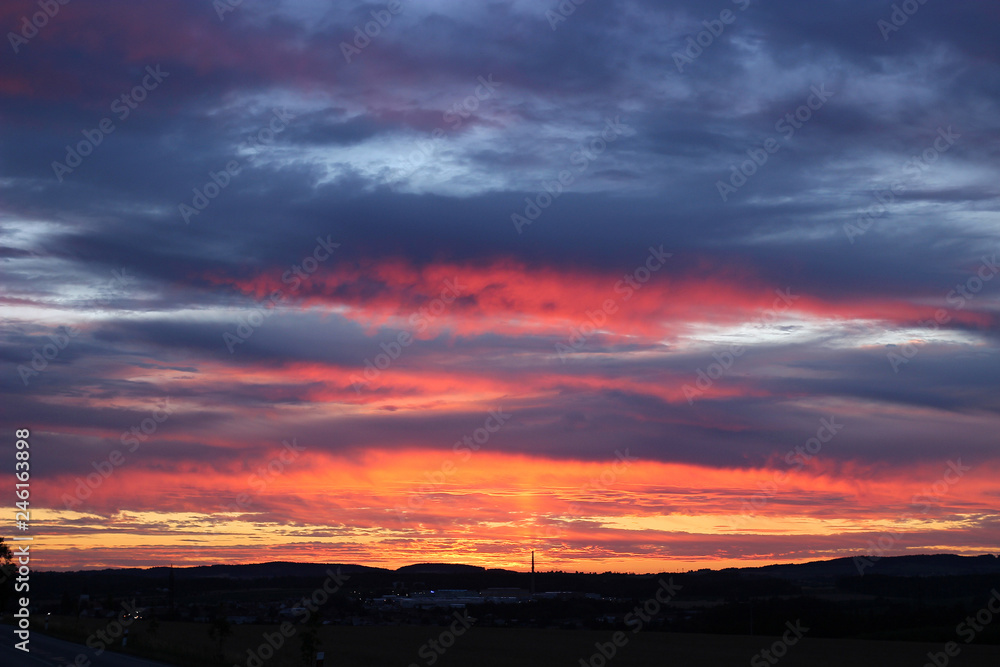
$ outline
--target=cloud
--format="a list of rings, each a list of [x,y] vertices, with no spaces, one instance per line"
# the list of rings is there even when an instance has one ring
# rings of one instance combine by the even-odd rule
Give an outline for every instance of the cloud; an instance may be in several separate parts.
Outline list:
[[[167,395],[178,409],[92,499],[100,513],[193,511],[245,488],[248,461],[265,461],[282,438],[299,437],[331,476],[350,459],[368,491],[325,491],[324,502],[365,519],[348,529],[334,516],[310,526],[299,502],[264,493],[257,508],[270,521],[296,520],[303,534],[287,537],[288,553],[315,554],[324,539],[329,557],[383,558],[359,538],[373,529],[400,560],[453,553],[425,540],[454,538],[455,549],[472,549],[476,529],[506,527],[484,550],[501,555],[532,523],[565,522],[574,532],[565,559],[650,559],[662,554],[797,559],[854,549],[847,533],[879,530],[887,507],[903,510],[914,482],[958,456],[992,471],[999,406],[994,395],[1000,285],[994,278],[998,93],[995,9],[972,2],[925,5],[885,38],[879,25],[894,9],[857,1],[828,4],[624,0],[581,5],[553,30],[543,5],[518,0],[477,5],[441,0],[405,6],[349,63],[341,50],[379,7],[368,3],[244,3],[221,17],[204,1],[135,8],[130,2],[70,3],[8,57],[0,82],[0,264],[5,322],[0,331],[0,392],[8,428],[28,426],[47,443],[36,477],[51,507]],[[517,496],[517,475],[567,466],[574,484],[623,448],[642,458],[635,470],[716,476],[709,488],[666,494],[651,481],[627,499],[648,511],[711,515],[696,531],[682,522],[654,526],[604,506],[579,519],[559,517],[550,498],[534,507],[506,499],[451,534],[447,525],[495,495]],[[770,502],[788,515],[852,519],[796,547],[800,535],[730,537],[711,528],[725,510],[711,496],[736,476],[775,467],[833,415],[847,424],[792,496]],[[420,517],[428,532],[384,526],[389,501],[358,510],[375,479],[403,486],[501,404],[518,416],[490,444],[495,466],[460,494],[442,491]],[[975,518],[912,531],[912,549],[945,544],[974,552],[997,530],[987,503],[997,492],[979,472],[951,513]],[[17,33],[37,3],[17,0],[0,8],[0,24]],[[247,526],[228,526],[219,557],[236,557]],[[143,557],[160,563],[181,544],[166,537]],[[705,30],[700,53],[678,71],[677,58]],[[169,74],[132,99],[151,66]],[[145,530],[168,536],[170,520],[149,515]],[[735,18],[717,35],[709,28],[725,9]],[[74,152],[82,157],[67,173],[52,166]],[[654,271],[646,260],[659,248],[671,255]],[[45,347],[71,328],[78,333],[65,346]],[[863,491],[882,477],[886,487],[876,499]],[[339,244],[326,260],[313,253],[322,244]],[[743,182],[723,199],[718,184]],[[111,550],[93,562],[121,562]]]

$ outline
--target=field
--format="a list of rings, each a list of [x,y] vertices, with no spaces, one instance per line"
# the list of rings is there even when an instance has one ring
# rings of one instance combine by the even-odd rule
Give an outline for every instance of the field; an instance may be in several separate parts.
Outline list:
[[[425,626],[366,627],[326,626],[317,629],[326,656],[325,667],[404,667],[432,665],[436,667],[538,667],[604,665],[594,643],[602,643],[610,653],[612,632],[490,628],[472,628],[441,653],[435,652],[427,642],[439,639],[448,628]],[[218,642],[210,638],[206,624],[160,622],[154,633],[144,620],[131,627],[128,652],[188,667],[300,667],[307,664],[300,653],[300,639],[307,627],[294,625],[295,631],[273,655],[266,648],[265,634],[278,637],[278,626],[234,626],[223,644],[224,659],[220,659]],[[770,647],[778,638],[646,632],[626,635],[627,641],[606,664],[616,667],[641,667],[673,664],[695,667],[772,664],[762,657],[751,662],[762,650]],[[943,644],[811,638],[808,634],[776,661],[784,667],[904,666],[919,667],[929,662],[928,652],[942,653]],[[107,627],[106,620],[51,617],[48,634],[83,643],[91,633]],[[960,656],[949,661],[962,667],[1000,665],[1000,646],[962,646]],[[265,660],[252,659],[249,649]]]

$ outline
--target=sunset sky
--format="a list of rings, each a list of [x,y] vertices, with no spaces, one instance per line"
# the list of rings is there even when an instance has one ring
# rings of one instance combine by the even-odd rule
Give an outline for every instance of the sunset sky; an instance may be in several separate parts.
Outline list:
[[[369,3],[308,0],[73,1],[46,15],[35,1],[0,5],[0,366],[5,488],[13,488],[14,429],[30,429],[33,565],[48,569],[289,561],[355,563],[388,567],[431,561],[526,569],[533,548],[541,569],[651,572],[804,561],[862,554],[996,553],[1000,547],[1000,93],[1000,5],[968,0],[894,4],[884,1],[507,0]]]

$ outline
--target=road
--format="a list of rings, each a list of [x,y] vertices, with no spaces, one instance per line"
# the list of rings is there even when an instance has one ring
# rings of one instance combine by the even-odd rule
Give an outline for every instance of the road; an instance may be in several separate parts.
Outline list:
[[[29,644],[30,652],[26,653],[13,646],[19,640],[13,635],[14,627],[9,625],[0,625],[0,664],[4,667],[84,667],[89,663],[82,661],[76,662],[78,655],[83,655],[89,662],[90,667],[175,667],[173,666],[108,651],[99,656],[95,656],[94,651],[81,644],[77,644],[57,639],[32,631]]]

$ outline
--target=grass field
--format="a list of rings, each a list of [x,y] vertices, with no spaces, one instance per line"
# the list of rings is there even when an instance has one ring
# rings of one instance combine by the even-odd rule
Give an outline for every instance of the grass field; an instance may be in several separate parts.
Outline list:
[[[431,665],[430,656],[435,655],[434,667],[580,667],[581,661],[599,667],[604,663],[590,658],[596,654],[595,642],[609,643],[612,632],[490,628],[472,628],[441,655],[427,649],[419,653],[429,640],[437,639],[447,628],[426,626],[372,627],[327,626],[318,628],[327,667],[402,667]],[[206,624],[160,622],[156,634],[151,634],[147,623],[140,621],[131,627],[128,652],[188,667],[248,666],[248,651],[265,644],[264,633],[276,633],[277,626],[233,626],[233,634],[224,641],[225,660],[218,660],[218,643],[210,639]],[[777,639],[762,637],[628,632],[628,643],[606,664],[610,667],[640,667],[670,665],[705,667],[751,665],[751,659]],[[943,644],[827,639],[813,638],[806,635],[777,662],[783,667],[874,667],[899,666],[920,667],[929,662],[928,652],[942,652]],[[48,634],[83,643],[92,632],[107,627],[106,620],[51,617]],[[299,650],[299,634],[306,628],[296,625],[296,633],[265,661],[250,661],[249,667],[300,667],[305,664]],[[1000,646],[962,646],[960,654],[948,663],[959,667],[1000,666]],[[769,665],[762,657],[756,664]]]

